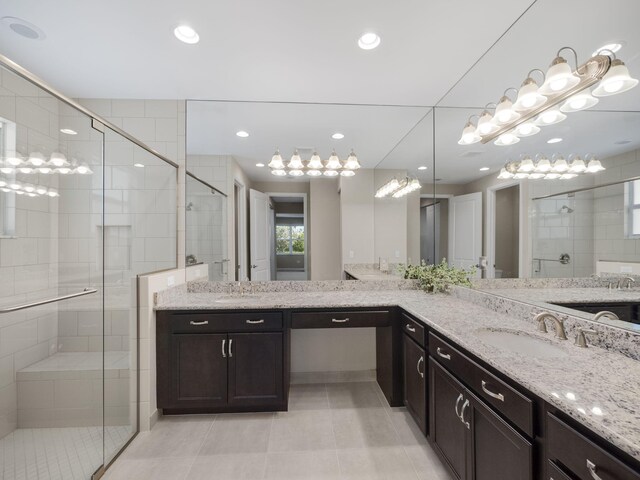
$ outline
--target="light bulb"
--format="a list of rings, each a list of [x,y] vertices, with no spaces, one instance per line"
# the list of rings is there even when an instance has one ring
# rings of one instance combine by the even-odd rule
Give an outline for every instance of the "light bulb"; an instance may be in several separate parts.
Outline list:
[[[563,57],[558,56],[554,60],[549,68],[545,77],[546,79],[544,83],[540,88],[540,93],[547,96],[559,94],[564,92],[575,86],[580,82],[580,78],[574,74],[571,68]]]
[[[569,170],[570,173],[581,173],[585,172],[587,168],[584,161],[580,157],[576,157],[571,163]]]
[[[612,95],[630,90],[638,84],[638,80],[631,77],[628,69],[624,63],[620,59],[616,59],[611,62],[611,66],[609,70],[602,79],[597,87],[593,90],[593,95],[599,97]]]
[[[507,96],[503,96],[500,100],[497,106],[495,111],[494,120],[500,124],[505,124],[520,118],[520,114],[513,110],[511,100]]]
[[[7,164],[15,167],[21,165],[23,162],[21,158],[19,156],[15,155],[7,158],[6,161]]]
[[[282,169],[278,169],[276,170],[272,170],[271,173],[272,175],[277,176],[286,176],[287,174],[288,173],[284,170]]]
[[[497,178],[500,179],[509,179],[513,178],[514,175],[512,173],[508,172],[506,168],[502,168],[500,171],[500,173]]]
[[[355,175],[355,172],[352,170],[344,170],[340,172],[340,175],[344,177],[350,177]]]
[[[53,169],[47,166],[43,166],[38,168],[38,172],[44,174],[49,174],[53,173]]]
[[[47,195],[51,197],[59,197],[59,193],[54,189],[50,189],[47,191]]]
[[[330,177],[334,177],[340,174],[335,170],[325,170],[323,173],[324,176]]]
[[[321,176],[322,174],[322,172],[320,170],[316,169],[311,169],[306,172],[307,175],[312,177]]]
[[[336,170],[342,168],[342,165],[335,151],[336,150],[334,150],[329,158],[325,167],[326,168],[330,170]]]
[[[294,169],[289,171],[289,175],[293,177],[303,176],[304,174],[303,170],[299,169]]]
[[[268,165],[269,168],[276,169],[280,170],[285,168],[285,166],[282,158],[278,150],[276,150],[276,151],[272,157],[272,158]]]
[[[528,178],[533,180],[545,178],[544,177],[547,175],[544,173],[531,173]]]
[[[527,157],[521,161],[520,165],[517,171],[520,173],[521,172],[532,172],[535,168],[534,164],[532,160],[532,159]]]
[[[0,171],[1,173],[9,175],[14,173],[15,171],[15,169],[11,167],[0,167]]]
[[[56,171],[61,174],[66,175],[70,173],[71,173],[71,169],[67,167],[59,167],[61,168],[57,168]]]
[[[557,109],[558,108],[553,108],[553,109],[543,112],[537,117],[536,122],[537,125],[545,126],[550,125],[556,124],[561,122],[568,117]]]
[[[567,161],[561,156],[557,158],[553,164],[552,168],[552,172],[557,173],[555,172],[561,173],[566,172],[569,168]]]
[[[36,188],[35,187],[34,185],[30,184],[25,184],[23,188],[25,192],[30,193],[34,192]]]
[[[539,88],[535,80],[530,77],[528,77],[522,84],[518,92],[518,96],[513,106],[514,110],[519,111],[525,111],[537,108],[547,102],[547,98],[539,93]]]
[[[598,159],[591,159],[588,164],[587,167],[586,171],[590,173],[596,173],[605,170],[605,166],[604,168],[601,163]]]
[[[50,158],[50,162],[53,166],[57,167],[61,167],[67,165],[68,165],[68,163],[66,157],[61,153],[57,152],[53,152]]]
[[[534,135],[540,132],[540,128],[531,122],[527,122],[517,126],[515,129],[515,133],[520,137],[526,137]]]
[[[544,178],[552,180],[557,179],[561,177],[561,174],[559,173],[549,172],[551,173],[547,173]]]
[[[515,134],[508,132],[499,136],[497,140],[494,143],[495,145],[500,146],[507,146],[515,144],[519,142],[520,140]]]
[[[307,165],[308,168],[311,169],[315,170],[323,168],[323,164],[320,157],[317,153],[314,152],[314,153],[309,161]]]
[[[535,169],[536,172],[541,172],[545,173],[550,171],[551,169],[551,164],[548,158],[542,157],[544,158],[540,158],[536,164]]]
[[[93,173],[89,167],[87,165],[83,164],[81,165],[80,165],[76,168],[76,172],[79,174],[84,175]]]
[[[26,174],[30,174],[34,172],[34,169],[30,167],[26,166],[25,166],[18,168],[18,170],[21,173]]]
[[[46,161],[42,153],[38,152],[34,152],[30,154],[28,162],[31,166],[36,167],[42,166]]]
[[[479,142],[481,138],[477,132],[476,128],[471,122],[467,122],[464,128],[461,136],[458,142],[459,145],[468,145]]]
[[[587,109],[592,107],[598,103],[600,100],[592,95],[589,89],[574,95],[567,99],[560,108],[561,111],[566,113],[575,112]]]
[[[304,165],[299,154],[297,150],[295,150],[287,166],[289,169],[298,170],[304,168]]]
[[[358,160],[356,155],[352,149],[351,152],[348,157],[346,161],[345,160],[344,168],[348,170],[356,170],[360,168],[360,164]],[[349,176],[351,175],[347,175],[345,176]]]
[[[38,186],[35,191],[36,191],[37,194],[42,195],[46,194],[47,192],[47,188],[43,186]]]
[[[500,128],[492,122],[493,118],[489,112],[485,110],[479,118],[476,130],[480,136],[485,136],[496,132]]]

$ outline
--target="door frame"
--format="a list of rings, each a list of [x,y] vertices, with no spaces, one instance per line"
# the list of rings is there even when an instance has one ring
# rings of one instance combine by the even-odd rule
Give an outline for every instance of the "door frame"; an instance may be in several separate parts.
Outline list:
[[[456,195],[450,194],[438,194],[437,192],[434,194],[420,194],[420,199],[427,199],[434,200],[434,204],[437,203],[437,200],[442,199],[446,199],[448,200],[454,197]],[[449,233],[447,230],[447,242],[448,240]],[[423,207],[419,206],[420,210]],[[422,252],[419,253],[421,253],[420,257],[422,257]],[[434,259],[434,264],[435,262],[435,257]]]
[[[235,238],[234,245],[239,246],[234,256],[234,279],[240,281],[248,277],[247,262],[247,217],[246,194],[246,186],[238,180],[234,180],[234,189],[238,187],[238,195],[236,199],[234,190],[234,202],[238,201],[234,213],[234,223],[237,222],[234,231],[234,237],[237,233],[238,238]],[[240,267],[236,269],[236,264]],[[237,219],[235,214],[237,210]]]
[[[495,278],[496,222],[496,195],[497,191],[518,186],[519,188],[519,204],[518,219],[519,223],[518,227],[519,231],[518,260],[518,274],[519,278],[524,278],[526,274],[525,270],[528,263],[525,258],[526,252],[526,242],[523,240],[527,238],[525,215],[522,213],[527,211],[526,196],[527,190],[523,181],[517,180],[510,180],[503,183],[486,188],[486,200],[485,215],[486,221],[485,240],[485,254],[487,258],[487,263],[486,278]]]
[[[309,226],[310,228],[308,205],[308,193],[294,193],[264,192],[269,198],[274,197],[278,197],[303,198],[303,209],[305,233],[304,246],[305,250],[304,257],[304,261],[306,280],[309,280],[311,277],[309,255]],[[275,234],[275,227],[274,229],[274,236]]]

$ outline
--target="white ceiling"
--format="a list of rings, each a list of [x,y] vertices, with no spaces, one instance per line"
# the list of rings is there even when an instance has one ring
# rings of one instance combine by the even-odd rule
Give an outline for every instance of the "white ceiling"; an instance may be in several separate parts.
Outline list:
[[[46,34],[45,41],[30,40],[17,35],[4,24],[0,25],[0,52],[37,74],[69,96],[87,98],[174,98],[426,105],[433,105],[522,13],[534,0],[464,0],[460,1],[440,0],[320,0],[220,0],[216,1],[196,0],[114,0],[102,2],[88,0],[1,0],[0,15],[20,17],[40,27]],[[185,45],[174,38],[173,28],[184,21],[198,30],[201,40],[197,45]],[[379,48],[364,52],[357,45],[358,36],[372,28],[383,38]]]

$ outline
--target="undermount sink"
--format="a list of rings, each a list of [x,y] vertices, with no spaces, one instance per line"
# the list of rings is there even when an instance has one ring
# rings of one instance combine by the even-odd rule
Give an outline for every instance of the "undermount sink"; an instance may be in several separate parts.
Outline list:
[[[564,349],[549,340],[528,334],[528,333],[515,330],[483,328],[476,331],[477,338],[484,343],[498,348],[521,354],[525,356],[539,358],[555,358],[568,356],[568,354]]]
[[[250,301],[255,301],[261,299],[262,297],[258,295],[252,294],[247,294],[243,295],[232,295],[220,297],[215,300],[216,303],[236,303]]]

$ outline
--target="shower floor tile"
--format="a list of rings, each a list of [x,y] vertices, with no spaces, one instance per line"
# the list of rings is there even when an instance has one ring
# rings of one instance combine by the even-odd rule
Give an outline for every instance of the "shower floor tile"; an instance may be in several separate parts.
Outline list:
[[[104,429],[97,427],[18,429],[0,440],[0,480],[87,480],[103,462],[103,443],[105,453],[117,452],[130,436],[131,430],[130,426],[112,426]]]

